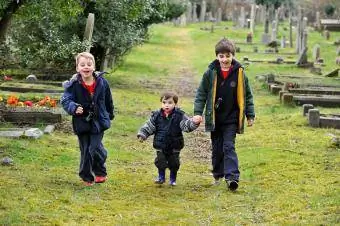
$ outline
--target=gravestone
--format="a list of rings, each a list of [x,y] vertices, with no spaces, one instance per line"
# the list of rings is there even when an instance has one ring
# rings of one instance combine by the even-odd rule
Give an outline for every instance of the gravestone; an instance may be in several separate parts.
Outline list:
[[[30,83],[34,83],[38,81],[37,77],[35,75],[31,74],[32,75],[28,75],[26,78],[26,81]]]
[[[266,44],[270,43],[271,39],[271,36],[267,33],[263,33],[261,39],[262,44],[268,45]]]
[[[313,48],[313,52],[312,57],[313,55],[313,61],[316,62],[320,57],[320,46],[319,44],[315,44]]]
[[[218,8],[217,13],[217,18],[216,22],[219,24],[222,20],[222,9],[220,8]]]
[[[250,22],[250,32],[253,33],[254,33],[255,29],[255,24],[256,10],[256,6],[257,5],[253,4],[251,6]]]
[[[94,25],[94,15],[93,13],[89,13],[87,20],[86,26],[84,34],[84,41],[85,39],[89,43],[87,47],[86,52],[90,52],[91,46],[92,37]]]
[[[327,40],[331,39],[330,38],[330,32],[327,30],[324,31],[324,36],[326,39]]]
[[[206,9],[206,2],[207,1],[203,0],[201,6],[200,18],[200,22],[204,22],[205,21]]]
[[[253,35],[251,32],[247,34],[246,41],[248,43],[252,43]]]
[[[319,127],[320,123],[320,113],[318,109],[309,109],[308,112],[308,117],[309,125],[312,127],[317,127],[315,128]]]
[[[321,26],[320,13],[319,11],[316,12],[316,16],[315,27],[317,31],[320,31],[321,30]]]
[[[243,6],[242,6],[240,10],[239,22],[239,26],[240,28],[244,28],[245,26],[245,18],[246,20],[245,15],[245,10]]]
[[[193,22],[192,19],[192,3],[189,1],[187,4],[187,8],[186,13],[187,23],[189,23]]]
[[[197,11],[197,7],[196,3],[193,4],[192,15],[192,20],[195,24],[196,23],[198,19],[197,18],[197,14],[196,9]]]
[[[311,104],[303,104],[302,108],[303,106],[303,116],[306,116],[308,113],[309,109],[313,109],[315,107]]]
[[[322,75],[321,68],[319,67],[314,67],[314,66],[310,68],[310,72],[313,74],[320,75]]]
[[[186,14],[182,14],[180,17],[180,20],[179,25],[183,27],[187,25],[187,23]]]
[[[303,66],[308,63],[307,58],[307,52],[308,48],[306,46],[305,49],[300,54],[296,63],[297,66]]]
[[[286,36],[282,36],[281,41],[281,48],[286,48]]]

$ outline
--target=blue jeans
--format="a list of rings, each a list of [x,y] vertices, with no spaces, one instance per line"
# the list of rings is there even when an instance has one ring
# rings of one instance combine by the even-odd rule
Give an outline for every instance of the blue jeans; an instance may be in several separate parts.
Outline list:
[[[227,180],[234,180],[239,181],[240,173],[238,167],[238,159],[237,154],[235,151],[235,142],[237,126],[236,124],[228,124],[222,128],[212,132],[211,131],[212,150],[212,168],[213,166],[212,172],[215,179],[224,177]]]

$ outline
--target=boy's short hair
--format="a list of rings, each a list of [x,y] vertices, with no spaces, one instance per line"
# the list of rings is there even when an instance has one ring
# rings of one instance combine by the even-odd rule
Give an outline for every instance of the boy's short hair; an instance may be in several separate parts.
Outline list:
[[[229,40],[225,38],[222,39],[216,44],[215,48],[215,52],[216,56],[220,53],[232,53],[234,57],[235,55],[235,48],[234,43]]]
[[[75,59],[76,59],[76,66],[78,66],[80,56],[81,57],[85,57],[83,58],[89,59],[93,62],[94,66],[95,69],[95,59],[93,55],[91,53],[87,52],[82,52],[78,54]]]
[[[175,93],[171,92],[166,92],[162,93],[162,94],[160,98],[161,103],[163,99],[166,100],[171,98],[173,99],[175,104],[177,104],[178,100],[178,97]]]

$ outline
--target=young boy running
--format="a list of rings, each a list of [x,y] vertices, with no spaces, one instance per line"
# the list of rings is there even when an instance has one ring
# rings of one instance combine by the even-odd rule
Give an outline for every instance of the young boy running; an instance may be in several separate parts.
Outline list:
[[[114,107],[111,93],[109,85],[107,81],[103,76],[104,72],[94,72],[95,68],[95,61],[93,55],[86,52],[78,54],[76,58],[76,68],[77,74],[74,75],[70,81],[63,84],[65,89],[64,93],[61,99],[61,103],[65,111],[72,116],[72,123],[74,132],[78,138],[80,150],[80,159],[79,176],[84,182],[84,186],[91,186],[95,183],[104,183],[107,179],[107,173],[105,164],[107,156],[107,152],[102,143],[102,139],[104,135],[104,131],[111,127],[111,121],[114,117]]]

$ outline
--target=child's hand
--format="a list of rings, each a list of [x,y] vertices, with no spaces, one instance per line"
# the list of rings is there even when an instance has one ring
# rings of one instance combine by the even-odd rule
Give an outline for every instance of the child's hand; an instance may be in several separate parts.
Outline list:
[[[145,141],[145,139],[141,136],[137,136],[137,137],[139,141],[140,143],[141,141],[141,143]]]
[[[83,107],[82,106],[78,106],[76,109],[75,113],[78,115],[83,114]]]
[[[247,126],[249,127],[253,126],[254,122],[254,119],[247,119]]]
[[[201,123],[203,119],[202,116],[198,115],[194,115],[196,116],[193,116],[192,120],[196,125]]]

